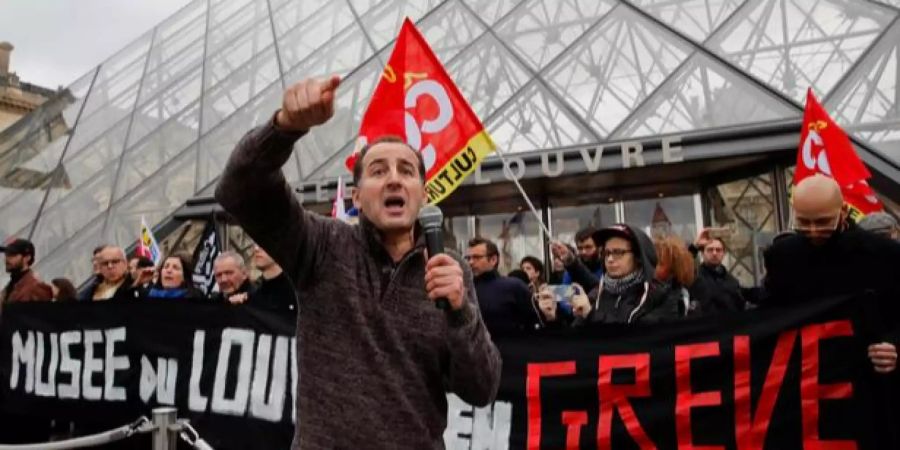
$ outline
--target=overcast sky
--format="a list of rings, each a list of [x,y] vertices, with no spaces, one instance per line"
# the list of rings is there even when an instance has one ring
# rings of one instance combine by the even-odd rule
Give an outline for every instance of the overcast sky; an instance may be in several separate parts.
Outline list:
[[[62,85],[67,86],[120,49],[187,4],[191,0],[0,0],[0,41],[8,41],[15,46],[11,59],[11,69],[24,81],[52,88]]]

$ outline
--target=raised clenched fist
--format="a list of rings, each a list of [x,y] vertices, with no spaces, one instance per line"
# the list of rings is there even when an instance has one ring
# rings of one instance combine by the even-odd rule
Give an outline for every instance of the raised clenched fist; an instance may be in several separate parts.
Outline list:
[[[291,86],[284,92],[282,108],[278,111],[275,121],[278,128],[285,131],[297,132],[306,131],[315,126],[323,124],[331,118],[334,113],[335,92],[340,83],[340,77],[336,75],[326,79],[306,79]]]

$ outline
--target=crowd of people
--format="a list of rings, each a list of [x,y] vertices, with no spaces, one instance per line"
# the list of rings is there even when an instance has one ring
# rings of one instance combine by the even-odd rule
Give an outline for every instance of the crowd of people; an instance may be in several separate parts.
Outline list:
[[[43,282],[32,268],[36,256],[34,244],[25,239],[16,239],[1,248],[5,255],[6,270],[11,279],[0,293],[0,304],[39,301],[73,302],[114,301],[132,301],[150,299],[179,299],[214,302],[224,304],[249,304],[276,311],[293,313],[297,310],[296,294],[292,284],[281,268],[264,249],[257,245],[252,247],[252,261],[249,265],[239,253],[226,250],[216,258],[213,265],[215,287],[208,295],[195,285],[192,261],[189,254],[178,252],[162,257],[158,266],[145,256],[134,256],[127,258],[124,248],[113,245],[102,245],[95,248],[92,255],[93,277],[79,290],[68,278],[54,278],[49,283]],[[251,280],[251,265],[260,273],[255,280]]]
[[[795,226],[793,231],[779,235],[764,254],[766,276],[761,286],[742,286],[723,264],[727,254],[726,242],[708,228],[701,231],[694,242],[686,243],[676,236],[659,236],[651,239],[642,229],[626,224],[617,224],[602,229],[586,228],[576,234],[575,247],[559,241],[550,243],[555,270],[545,277],[543,261],[533,255],[522,258],[518,268],[503,277],[497,271],[500,256],[496,244],[483,238],[471,239],[465,257],[472,269],[482,315],[491,335],[499,335],[541,329],[577,328],[599,323],[653,323],[677,321],[687,317],[707,317],[753,309],[785,305],[831,296],[871,291],[884,300],[881,305],[892,305],[900,296],[900,242],[900,228],[893,217],[885,213],[872,213],[858,224],[850,220],[838,185],[830,178],[816,176],[799,183],[792,199]],[[896,369],[898,332],[895,321],[885,329],[892,329],[869,347],[869,357],[876,372],[889,373]],[[565,296],[559,296],[557,285],[572,285]]]

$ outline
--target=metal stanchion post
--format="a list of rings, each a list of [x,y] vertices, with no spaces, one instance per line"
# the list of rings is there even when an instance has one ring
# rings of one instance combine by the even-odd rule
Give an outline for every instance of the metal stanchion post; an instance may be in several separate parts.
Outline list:
[[[175,450],[177,445],[177,433],[170,428],[177,424],[177,409],[170,407],[161,407],[152,410],[153,424],[155,428],[153,432],[153,450]]]

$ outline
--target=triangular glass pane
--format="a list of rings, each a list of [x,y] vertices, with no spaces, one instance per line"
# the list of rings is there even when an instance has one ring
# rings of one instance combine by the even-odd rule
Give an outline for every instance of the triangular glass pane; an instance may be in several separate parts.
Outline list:
[[[896,14],[897,12],[871,3],[824,0],[813,2],[803,2],[776,0],[752,1],[732,20],[710,40],[709,47],[736,65],[799,103],[803,103],[807,87],[813,87],[818,93],[828,93]]]
[[[199,134],[199,103],[195,102],[178,115],[168,120],[158,129],[144,138],[128,149],[124,155],[116,184],[114,201],[125,195],[135,187],[149,178],[158,176],[157,171],[171,160],[197,141]]]
[[[826,107],[837,122],[855,135],[871,143],[894,161],[900,164],[900,89],[897,84],[900,77],[900,23],[895,23],[893,27],[885,34],[863,61],[857,65],[847,79],[826,102]]]
[[[601,137],[607,136],[644,99],[686,59],[690,47],[675,35],[648,21],[629,9],[619,7],[605,17],[597,27],[579,41],[568,53],[551,68],[547,77],[552,87],[592,125]]]
[[[254,55],[250,60],[234,66],[227,60],[215,58],[215,62],[207,63],[207,75],[212,71],[219,71],[223,79],[213,84],[207,84],[205,96],[203,100],[203,118],[202,131],[205,133],[255,96],[261,91],[276,81],[280,88],[279,74],[274,47],[270,46],[261,53]]]
[[[143,103],[179,80],[184,74],[194,70],[202,65],[206,26],[206,5],[202,2],[194,2],[180,13],[158,27],[153,45],[151,49],[142,83],[139,101]]]
[[[667,80],[611,137],[612,139],[656,135],[668,133],[712,128],[738,124],[749,124],[770,120],[799,117],[799,110],[748,81],[743,74],[736,73],[713,59],[697,52],[678,72]]]
[[[611,2],[600,0],[529,0],[528,2],[505,17],[498,27],[497,33],[501,40],[510,44],[513,49],[536,69],[541,69],[603,16],[615,6]]]
[[[51,250],[68,241],[90,222],[107,213],[110,205],[111,191],[115,171],[102,171],[86,183],[66,192],[64,196],[62,192],[52,191],[48,197],[48,205],[52,202],[53,206],[46,206],[38,220],[32,240],[37,246],[40,241],[41,247]]]
[[[512,10],[517,7],[523,5],[524,0],[461,0],[469,6],[471,10],[476,12],[481,19],[488,25],[491,26],[504,17]]]
[[[202,70],[200,66],[176,80],[165,89],[138,107],[134,114],[128,140],[128,145],[132,146],[198,100],[202,92],[201,81]]]
[[[70,180],[71,186],[76,187],[94,178],[100,171],[115,171],[115,163],[121,155],[125,147],[125,135],[127,128],[127,121],[121,121],[117,125],[100,136],[88,145],[76,151],[69,150],[63,160],[64,169]]]
[[[92,268],[90,250],[102,243],[101,236],[103,217],[97,217],[93,222],[74,233],[64,233],[68,237],[62,240],[56,239],[46,233],[37,234],[31,239],[36,249],[37,256],[35,270],[47,278],[64,277],[73,281],[76,285],[88,279],[91,274]]]
[[[277,39],[279,47],[281,60],[285,71],[289,72],[300,63],[312,55],[317,58],[321,57],[321,51],[315,52],[334,38],[340,36],[346,39],[348,33],[352,33],[358,42],[364,42],[364,38],[358,27],[354,26],[354,18],[352,12],[345,1],[334,1],[319,9],[299,23],[283,36]]]
[[[232,52],[239,48],[235,43],[236,40],[240,41],[257,40],[264,36],[253,30],[261,28],[267,32],[265,36],[268,41],[257,45],[257,49],[265,48],[272,40],[272,34],[271,25],[268,19],[268,7],[265,0],[249,0],[227,1],[223,0],[217,5],[213,5],[209,22],[209,29],[206,46],[207,62],[213,55]]]
[[[134,96],[137,92],[135,88],[141,78],[151,45],[153,33],[149,31],[117,53],[101,65],[83,113],[83,118],[88,118],[94,115],[97,111],[111,106],[118,109],[125,109],[133,107]]]
[[[749,0],[633,0],[634,4],[646,12],[698,42],[703,42],[714,31],[739,7]]]
[[[195,189],[201,189],[220,176],[228,159],[235,146],[251,127],[262,125],[265,121],[269,120],[280,105],[282,92],[280,83],[274,82],[258,96],[229,116],[204,135],[200,142],[198,162],[197,181]],[[295,164],[293,160],[288,164]]]
[[[192,145],[190,149],[168,163],[155,175],[124,198],[116,202],[110,213],[104,236],[107,241],[122,246],[126,246],[136,241],[139,235],[141,217],[145,216],[147,223],[154,224],[160,223],[194,194],[194,182],[196,162],[196,145]]]
[[[447,65],[447,71],[473,109],[475,113],[483,122],[529,80],[529,75],[512,54],[490,33],[486,33],[462,53]]]
[[[361,16],[360,20],[364,29],[374,45],[376,49],[380,50],[395,39],[405,18],[408,18],[415,23],[440,2],[436,0],[421,0],[413,2],[406,0],[388,0],[382,2]],[[434,12],[439,14],[440,10]]]
[[[475,18],[463,4],[458,1],[448,1],[441,6],[440,10],[430,14],[416,26],[422,34],[437,57],[445,65],[449,63],[455,55],[481,35],[485,30],[480,21]]]
[[[494,142],[505,154],[525,152],[535,150],[561,147],[597,141],[596,137],[567,111],[541,84],[533,82],[521,91],[496,114],[487,127]]]

